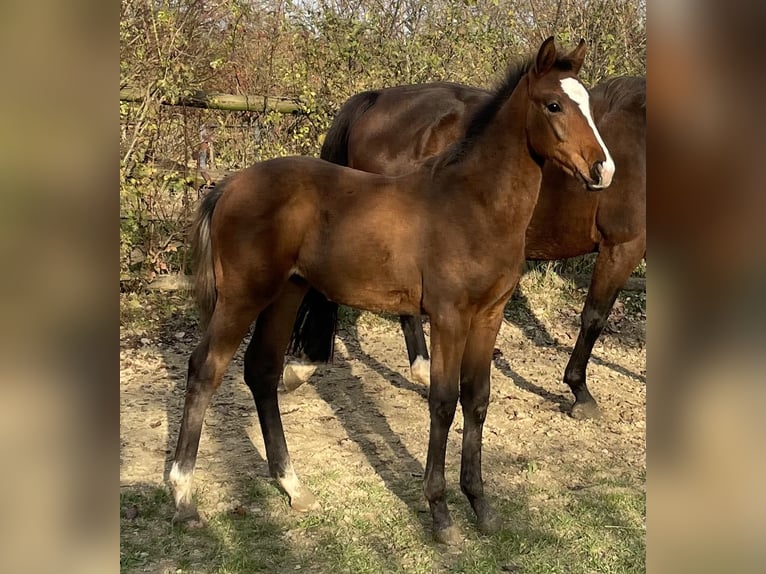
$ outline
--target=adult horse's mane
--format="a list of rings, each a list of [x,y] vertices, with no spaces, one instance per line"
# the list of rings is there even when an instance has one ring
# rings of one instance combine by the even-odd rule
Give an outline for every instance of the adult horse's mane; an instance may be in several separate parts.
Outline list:
[[[524,59],[513,62],[509,65],[504,78],[494,90],[490,99],[483,105],[476,110],[469,120],[466,129],[465,135],[446,150],[435,161],[434,167],[439,166],[445,167],[459,162],[464,158],[492,121],[503,105],[509,98],[523,77],[534,65],[535,58],[531,56]],[[573,61],[565,56],[559,56],[553,66],[557,69],[566,71],[573,69]]]
[[[605,110],[632,109],[646,111],[646,77],[628,76],[621,76],[608,79],[600,83],[590,91],[593,96],[594,106],[600,107],[605,106]],[[597,117],[601,115],[597,108],[593,111]]]

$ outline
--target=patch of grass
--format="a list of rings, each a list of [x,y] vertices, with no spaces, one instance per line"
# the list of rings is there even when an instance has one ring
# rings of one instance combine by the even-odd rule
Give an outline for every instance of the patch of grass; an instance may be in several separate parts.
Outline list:
[[[637,277],[641,277],[646,278],[646,260],[642,260],[634,271],[633,270],[632,276]]]
[[[595,266],[597,253],[590,253],[581,256],[573,257],[568,259],[545,261],[527,261],[525,265],[525,273],[540,274],[554,274],[560,276],[591,275]]]
[[[381,329],[388,328],[399,325],[398,316],[386,313],[375,313],[368,311],[363,311],[340,304],[338,314],[338,325],[342,328],[348,328],[352,326],[363,327],[369,329]]]
[[[409,508],[382,484],[374,480],[359,479],[345,485],[343,490],[349,492],[341,506],[325,508],[320,514],[303,518],[298,525],[314,542],[312,553],[314,563],[321,566],[318,571],[330,573],[365,573],[380,572],[425,573],[433,571],[434,554],[417,512]]]
[[[517,525],[490,537],[477,539],[477,543],[468,546],[462,557],[448,568],[448,572],[485,573],[502,571],[521,572],[528,574],[588,574],[593,573],[616,574],[637,574],[645,571],[645,531],[643,526],[645,513],[645,496],[641,490],[623,485],[617,488],[600,483],[581,491],[548,492],[550,499],[546,504],[527,509],[503,500],[497,506],[504,517],[517,516]]]
[[[645,319],[646,317],[646,293],[642,291],[622,291],[619,295],[619,301],[623,304],[625,313],[628,317],[634,320]]]
[[[144,489],[129,490],[121,493],[121,541],[120,560],[121,572],[163,571],[233,573],[278,571],[284,564],[295,561],[291,556],[291,549],[282,536],[283,525],[264,514],[247,513],[243,517],[232,513],[224,513],[212,516],[205,528],[186,530],[172,525],[173,499],[163,487],[151,487]],[[138,508],[138,514],[133,518],[125,518],[126,509]],[[279,494],[272,494],[276,499]]]
[[[492,536],[482,536],[475,528],[475,519],[465,498],[453,484],[447,492],[453,518],[467,539],[460,547],[448,549],[431,541],[430,518],[426,502],[413,500],[420,487],[420,478],[403,479],[401,485],[388,486],[376,478],[341,476],[334,472],[314,474],[307,483],[318,494],[333,492],[333,498],[318,512],[301,515],[287,511],[284,496],[267,481],[255,480],[242,485],[245,500],[257,503],[259,511],[244,514],[223,513],[212,517],[206,529],[185,531],[170,526],[173,502],[165,488],[130,489],[122,493],[120,503],[123,511],[135,505],[140,513],[133,519],[122,518],[121,570],[125,572],[162,571],[160,565],[172,572],[242,573],[255,572],[377,573],[382,572],[422,573],[447,572],[475,574],[508,571],[529,574],[637,574],[645,571],[645,495],[641,476],[618,475],[596,468],[572,473],[581,477],[582,484],[571,489],[544,485],[526,486],[506,499],[493,499],[506,527]]]
[[[552,271],[558,274],[567,275],[591,275],[595,266],[595,262],[597,257],[597,253],[591,253],[567,259],[551,261],[527,262],[527,270],[544,269]],[[646,261],[643,259],[632,273],[632,277],[646,277]]]

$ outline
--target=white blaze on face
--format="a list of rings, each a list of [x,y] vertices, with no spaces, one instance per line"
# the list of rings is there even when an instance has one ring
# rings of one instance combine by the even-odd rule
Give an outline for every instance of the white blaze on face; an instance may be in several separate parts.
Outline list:
[[[598,187],[606,187],[610,184],[615,171],[615,165],[613,160],[596,127],[591,114],[589,102],[589,94],[586,88],[576,78],[565,78],[560,81],[563,90],[578,106],[592,130],[605,155],[606,159],[601,169],[601,185]]]

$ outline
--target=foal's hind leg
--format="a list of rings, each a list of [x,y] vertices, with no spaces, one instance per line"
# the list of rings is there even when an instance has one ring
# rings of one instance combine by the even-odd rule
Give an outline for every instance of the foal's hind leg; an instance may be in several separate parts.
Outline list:
[[[414,381],[419,382],[424,385],[428,385],[430,381],[430,364],[428,350],[423,329],[422,320],[421,316],[403,315],[399,318],[405,339],[411,370],[411,376]]]
[[[573,351],[564,373],[564,381],[571,389],[576,399],[571,411],[572,417],[578,419],[596,418],[600,416],[598,405],[588,389],[586,381],[586,370],[595,342],[602,331],[619,292],[641,259],[645,251],[645,235],[630,242],[614,245],[602,246],[597,257],[590,286],[584,308],[581,315],[581,328]]]
[[[174,494],[176,512],[172,522],[185,522],[195,526],[201,521],[192,497],[192,481],[197,455],[204,415],[211,399],[221,382],[226,369],[250,324],[257,314],[257,308],[250,305],[235,305],[219,299],[204,337],[192,354],[189,361],[184,409],[175,456],[169,478]]]
[[[292,328],[298,308],[307,288],[289,283],[277,300],[261,312],[256,322],[254,333],[245,355],[244,377],[246,383],[253,393],[265,445],[270,474],[288,494],[292,508],[300,512],[320,508],[312,493],[301,484],[292,466],[288,452],[279,409],[277,387],[282,370],[284,354],[289,341]]]
[[[477,526],[482,533],[494,533],[499,527],[501,522],[484,495],[481,464],[482,436],[490,395],[490,369],[496,339],[502,319],[504,304],[488,312],[474,317],[468,337],[461,365],[460,384],[460,400],[464,418],[460,481],[461,489],[468,499],[477,516]]]

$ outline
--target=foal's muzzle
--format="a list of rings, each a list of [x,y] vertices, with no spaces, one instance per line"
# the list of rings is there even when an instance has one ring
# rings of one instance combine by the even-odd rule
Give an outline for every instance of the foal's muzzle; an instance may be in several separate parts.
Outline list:
[[[614,172],[614,168],[611,161],[605,162],[597,161],[591,165],[590,176],[591,181],[586,184],[589,189],[594,190],[600,190],[608,187],[611,183]]]

